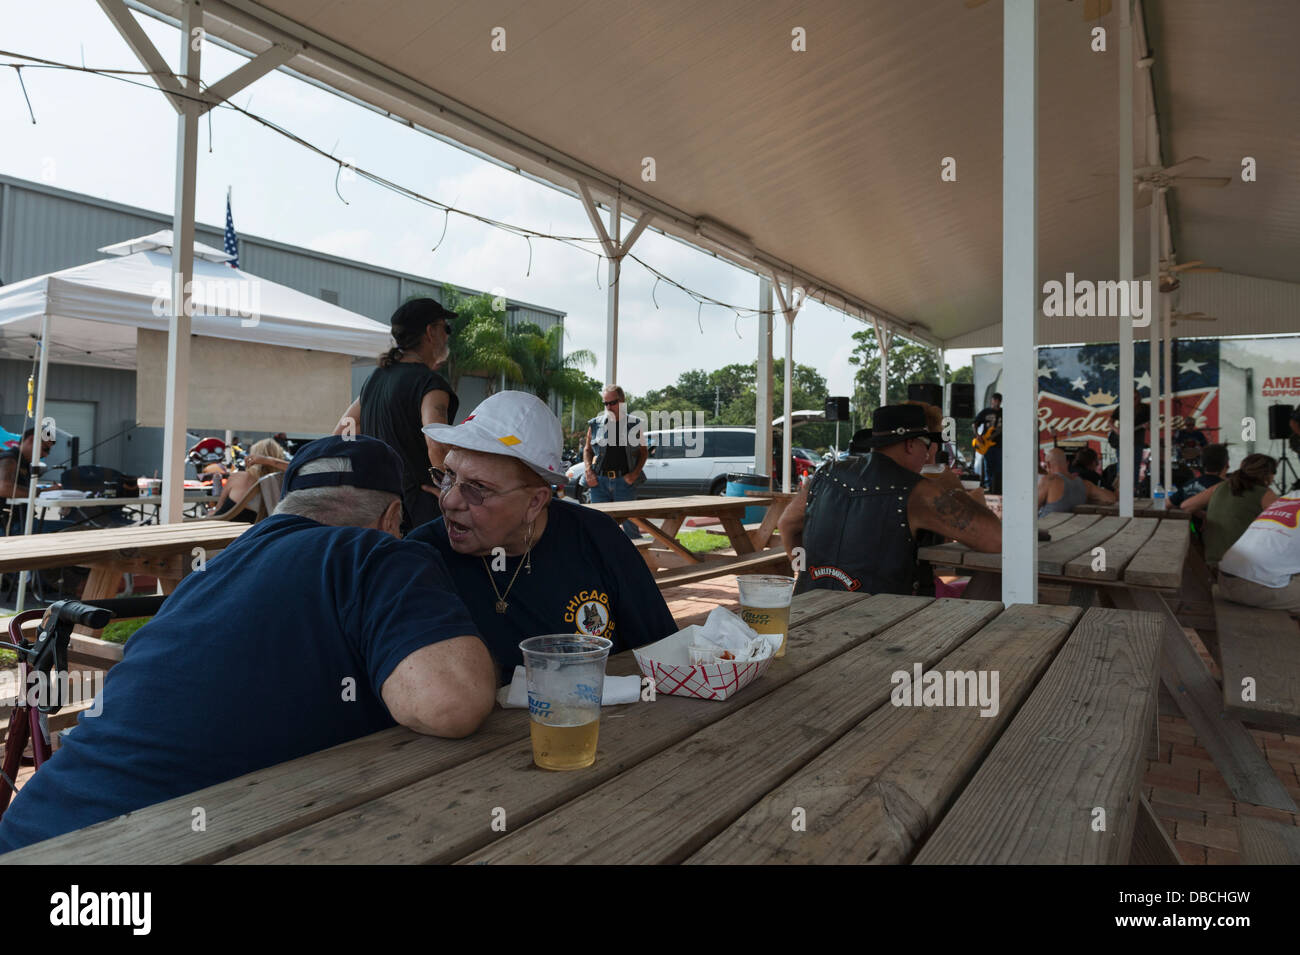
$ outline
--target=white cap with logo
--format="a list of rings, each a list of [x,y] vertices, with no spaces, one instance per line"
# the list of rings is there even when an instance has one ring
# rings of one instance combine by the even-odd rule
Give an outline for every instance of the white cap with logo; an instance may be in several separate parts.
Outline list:
[[[561,460],[563,437],[560,421],[537,396],[523,392],[503,391],[487,397],[460,425],[432,424],[423,427],[422,432],[433,441],[466,450],[505,455],[519,459],[552,485],[563,485],[566,479]]]

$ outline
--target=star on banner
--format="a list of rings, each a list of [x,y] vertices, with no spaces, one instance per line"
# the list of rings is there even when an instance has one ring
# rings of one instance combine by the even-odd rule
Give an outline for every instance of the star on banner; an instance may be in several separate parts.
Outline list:
[[[1070,382],[1071,386],[1077,390],[1082,391],[1086,389],[1088,382],[1081,376]]]
[[[1151,380],[1148,372],[1144,372],[1142,376],[1134,378],[1135,388],[1140,389],[1145,388],[1150,390],[1151,386]]]
[[[1037,371],[1037,377],[1042,378],[1050,378],[1055,376],[1054,370],[1044,365],[1039,365]]]
[[[1200,374],[1202,366],[1207,362],[1199,362],[1192,359],[1188,359],[1179,365],[1179,373],[1185,373]]]
[[[1103,371],[1110,371],[1117,370],[1117,364],[1113,363],[1107,363],[1102,366]]]

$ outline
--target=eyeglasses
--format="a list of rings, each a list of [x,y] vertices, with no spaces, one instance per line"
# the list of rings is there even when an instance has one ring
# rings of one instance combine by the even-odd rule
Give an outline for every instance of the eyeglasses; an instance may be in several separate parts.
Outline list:
[[[448,493],[454,488],[459,487],[467,503],[472,506],[481,506],[487,497],[495,495],[501,495],[521,489],[526,485],[520,485],[509,489],[493,491],[485,489],[475,484],[455,480],[453,473],[446,470],[430,466],[429,471],[431,479],[444,495]]]
[[[621,402],[621,400],[615,400],[611,401],[604,401],[603,403],[605,407],[611,407],[619,405]]]

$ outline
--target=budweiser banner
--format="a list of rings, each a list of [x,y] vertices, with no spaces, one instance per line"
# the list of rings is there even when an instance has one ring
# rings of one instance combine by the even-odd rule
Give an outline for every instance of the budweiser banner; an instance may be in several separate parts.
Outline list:
[[[1275,404],[1300,405],[1300,337],[1175,340],[1171,367],[1174,386],[1172,427],[1175,432],[1183,428],[1199,430],[1210,443],[1227,443],[1233,467],[1247,454],[1257,451],[1277,454],[1276,442],[1268,439],[1267,408]],[[1115,457],[1108,444],[1112,415],[1119,405],[1118,347],[1116,343],[1042,347],[1037,351],[1039,396],[1037,415],[1041,448],[1051,447],[1054,443],[1089,444],[1108,462]],[[1000,353],[973,356],[977,400],[987,407],[990,394],[1001,390],[1002,357]],[[1134,343],[1134,386],[1140,403],[1148,406],[1152,397],[1148,342]],[[1157,416],[1163,427],[1163,406]]]

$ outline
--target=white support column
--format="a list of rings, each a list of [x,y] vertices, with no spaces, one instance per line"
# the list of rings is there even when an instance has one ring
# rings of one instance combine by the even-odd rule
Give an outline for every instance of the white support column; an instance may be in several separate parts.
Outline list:
[[[1119,205],[1119,281],[1126,285],[1133,279],[1134,176],[1133,137],[1133,37],[1131,17],[1131,0],[1120,0],[1119,65],[1119,155],[1118,159]],[[1119,515],[1132,517],[1135,472],[1134,419],[1133,327],[1131,315],[1122,315],[1118,320],[1120,427],[1118,457]]]
[[[1038,312],[1036,195],[1037,191],[1037,0],[1006,0],[1004,10],[1003,67],[1002,291],[1003,383],[1003,547],[1002,600],[1005,605],[1037,602],[1036,466],[1037,462],[1037,380],[1036,329]]]
[[[946,376],[945,357],[945,349],[941,346],[936,349],[938,358],[939,378],[939,382],[941,389],[941,397],[940,410],[943,417],[948,417],[948,392]]]
[[[1150,460],[1158,463],[1161,459],[1161,445],[1155,396],[1159,394],[1160,372],[1160,337],[1161,325],[1159,311],[1162,297],[1159,291],[1159,263],[1161,256],[1161,238],[1160,219],[1163,191],[1158,189],[1154,191],[1149,209],[1149,272],[1151,293],[1147,303],[1149,323],[1148,327],[1149,343],[1149,363],[1152,401],[1151,420],[1152,425],[1149,431]]]
[[[792,284],[788,298],[781,284],[779,276],[772,272],[772,285],[786,323],[786,344],[784,365],[783,400],[783,434],[782,491],[788,493],[791,489],[792,429],[791,420],[793,411],[792,406],[793,332],[794,320],[803,303],[804,290]]]
[[[616,255],[609,258],[607,276],[607,320],[606,381],[610,383],[617,383],[618,326],[619,304],[619,279],[621,272],[621,255]],[[621,236],[621,196],[616,196],[614,204],[610,211],[609,237],[615,247],[619,247]]]
[[[47,386],[48,362],[48,346],[51,319],[48,308],[42,319],[37,388],[33,419],[34,431],[32,444],[31,461],[33,465],[43,460],[44,415]],[[33,467],[29,481],[28,498],[24,523],[24,536],[30,536],[32,532],[38,477]],[[15,612],[23,612],[29,571],[22,570],[19,577],[15,608]],[[19,463],[21,464],[21,448]]]
[[[606,229],[605,224],[601,221],[598,208],[585,181],[577,181],[576,186],[585,211],[608,259],[606,379],[606,383],[617,383],[618,316],[619,302],[619,277],[621,273],[621,261],[653,219],[653,213],[643,212],[625,238],[621,240],[621,194],[616,194],[610,212],[610,228]]]
[[[877,339],[881,352],[880,375],[880,407],[888,403],[887,391],[888,385],[888,357],[894,332],[882,325],[879,320],[873,318],[873,323]]]
[[[191,329],[191,284],[193,273],[194,220],[198,130],[204,104],[194,99],[180,99],[178,107],[172,262],[172,313],[169,319],[163,473],[160,523],[179,523],[183,518],[184,484]],[[184,91],[192,95],[198,95],[202,41],[193,31],[202,27],[203,14],[200,0],[185,0],[181,8],[181,46],[180,69]]]
[[[1163,482],[1167,494],[1171,491],[1173,460],[1172,429],[1173,409],[1172,405],[1173,395],[1176,387],[1172,369],[1172,355],[1174,340],[1171,331],[1171,307],[1167,296],[1161,296],[1161,305],[1164,345],[1163,392],[1165,397],[1164,410],[1164,429]]]
[[[755,474],[771,473],[773,459],[772,436],[772,344],[773,318],[772,311],[773,299],[771,281],[767,276],[759,275],[759,314],[757,318],[758,341],[756,363],[756,413]]]

